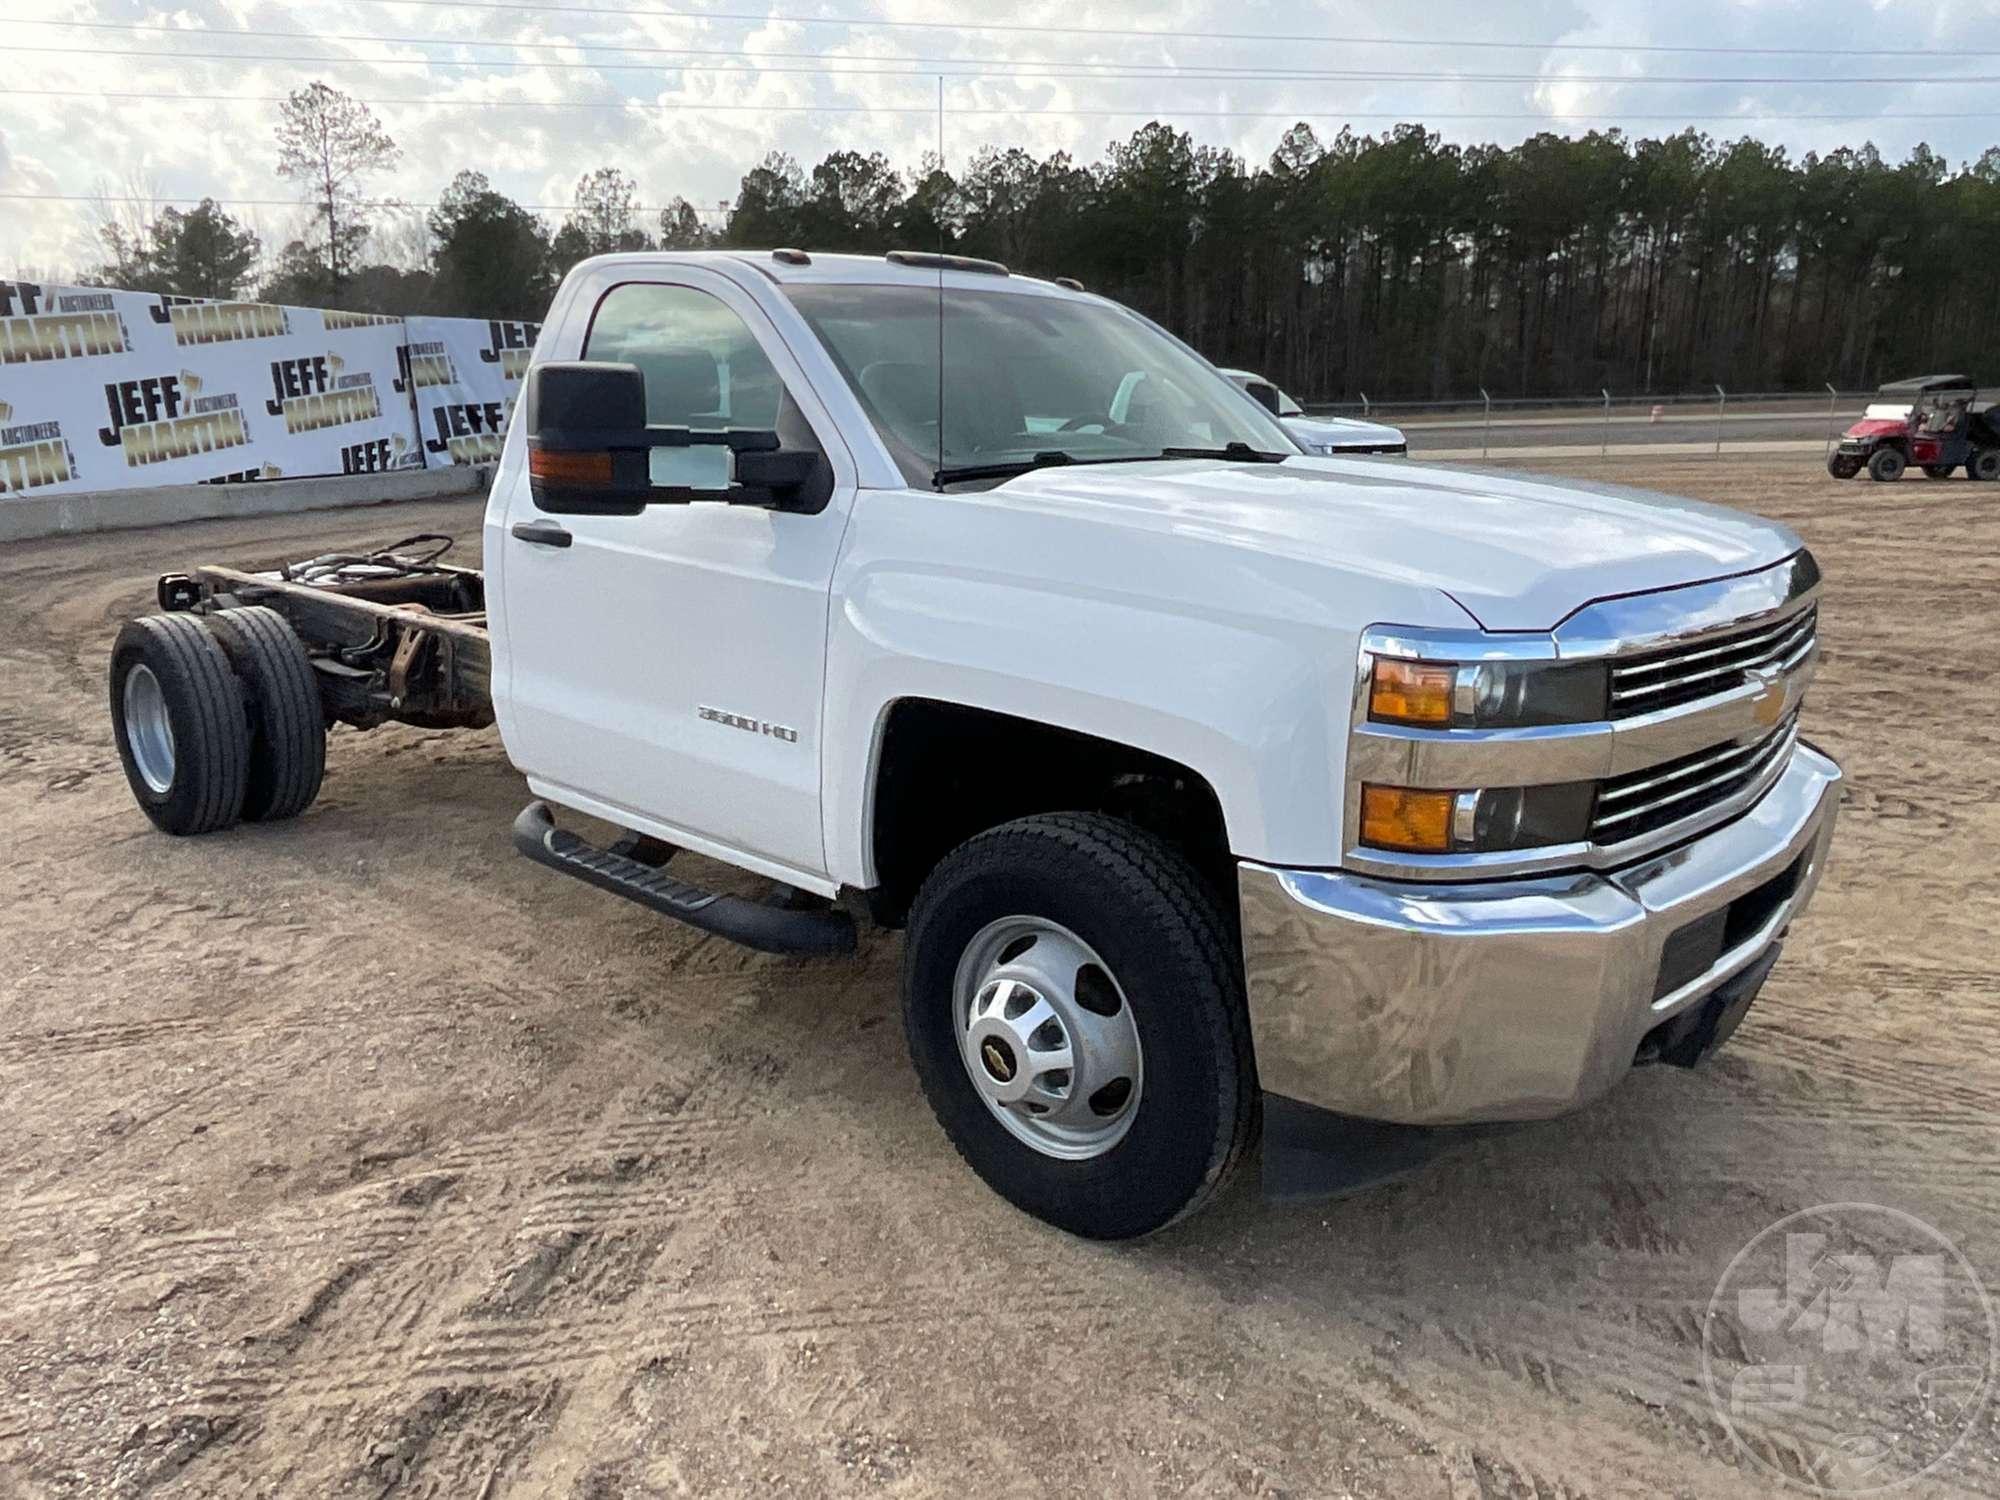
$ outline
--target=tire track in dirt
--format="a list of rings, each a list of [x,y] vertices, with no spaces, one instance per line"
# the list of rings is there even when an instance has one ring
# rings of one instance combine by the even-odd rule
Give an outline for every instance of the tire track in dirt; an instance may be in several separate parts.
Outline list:
[[[1800,1441],[1813,1442],[1821,1452],[1843,1451],[1851,1432],[1806,1410],[1794,1411],[1783,1429],[1738,1413],[1725,1427],[1700,1382],[1700,1325],[1708,1300],[1680,1310],[1666,1324],[1642,1318],[1638,1329],[1611,1326],[1560,1304],[1534,1303],[1515,1309],[1530,1316],[1538,1337],[1525,1343],[1511,1325],[1496,1326],[1461,1307],[1406,1297],[1358,1308],[1358,1314],[1397,1336],[1399,1357],[1374,1363],[1365,1374],[1395,1392],[1401,1401],[1427,1416],[1426,1429],[1450,1428],[1479,1434],[1491,1402],[1491,1380],[1496,1376],[1526,1393],[1552,1419],[1594,1424],[1590,1414],[1609,1402],[1635,1404],[1703,1452],[1741,1464],[1735,1452],[1738,1444],[1771,1469],[1810,1489],[1816,1485],[1813,1457]],[[1559,1487],[1569,1482],[1544,1474],[1533,1493],[1587,1493],[1618,1464],[1606,1454],[1606,1466],[1571,1492]],[[1400,1373],[1420,1351],[1426,1372],[1427,1392],[1416,1396]],[[2000,1472],[1976,1457],[1959,1471],[1961,1479]]]
[[[649,1237],[671,1231],[675,1214],[700,1201],[706,1186],[688,1168],[699,1165],[699,1136],[726,1132],[734,1122],[679,1113],[704,1103],[740,1097],[742,1069],[717,1062],[693,1072],[666,1066],[633,1044],[630,1024],[606,1017],[584,1025],[579,1051],[603,1050],[637,1066],[632,1081],[598,1112],[562,1131],[490,1137],[424,1162],[450,1175],[453,1193],[479,1205],[477,1212],[454,1216],[482,1240],[527,1253],[461,1256],[446,1288],[437,1289],[438,1246],[424,1244],[424,1265],[405,1278],[396,1274],[398,1245],[421,1220],[392,1228],[378,1212],[371,1230],[349,1235],[350,1251],[374,1255],[379,1271],[343,1302],[344,1323],[359,1323],[371,1333],[364,1347],[347,1356],[342,1328],[328,1325],[302,1379],[290,1358],[272,1362],[267,1384],[252,1383],[238,1397],[290,1412],[323,1386],[332,1398],[377,1400],[384,1366],[392,1368],[413,1348],[411,1383],[428,1388],[445,1379],[483,1380],[503,1372],[490,1361],[511,1361],[516,1373],[551,1366],[551,1349],[570,1349],[564,1368],[590,1368],[614,1352],[613,1343],[576,1334],[594,1315],[579,1311],[530,1323],[487,1352],[489,1364],[457,1368],[428,1351],[451,1344],[465,1323],[500,1311],[514,1317],[541,1305],[558,1285],[574,1299],[624,1301],[642,1280],[648,1245],[636,1231],[612,1231],[612,1223],[640,1221]],[[675,1168],[675,1184],[662,1194],[632,1191],[663,1161]],[[345,1358],[353,1368],[347,1383],[328,1382],[323,1372]],[[577,1263],[593,1271],[576,1286],[563,1285],[564,1274]],[[676,1112],[661,1115],[645,1107],[664,1094]]]
[[[316,1405],[452,1384],[480,1384],[496,1378],[572,1377],[607,1360],[629,1366],[691,1337],[738,1342],[809,1335],[824,1344],[864,1330],[905,1327],[918,1334],[959,1320],[964,1311],[958,1284],[925,1287],[905,1283],[892,1292],[844,1292],[793,1305],[751,1306],[759,1294],[747,1287],[734,1297],[717,1296],[668,1302],[648,1299],[644,1309],[647,1332],[635,1340],[627,1321],[616,1308],[545,1318],[493,1310],[470,1314],[416,1348],[376,1352],[358,1349],[336,1355],[321,1353],[303,1368],[263,1357],[258,1348],[198,1377],[191,1389],[194,1407],[220,1415],[248,1402]],[[1113,1314],[1115,1303],[1077,1288],[1052,1288],[1025,1317],[1029,1329],[1054,1333],[1084,1316]]]

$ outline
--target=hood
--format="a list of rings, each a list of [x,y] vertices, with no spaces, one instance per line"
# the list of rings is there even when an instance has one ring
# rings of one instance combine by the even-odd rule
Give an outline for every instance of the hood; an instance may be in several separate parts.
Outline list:
[[[1800,540],[1780,526],[1728,509],[1622,487],[1330,458],[1299,458],[1272,465],[1197,460],[1047,468],[1016,477],[989,493],[995,500],[1281,555],[1443,591],[1487,630],[1546,630],[1594,599],[1703,581],[1768,566],[1799,550]]]
[[[1842,435],[1847,438],[1855,439],[1906,435],[1909,425],[1906,418],[1866,418],[1851,425]]]
[[[1304,444],[1364,445],[1399,444],[1404,443],[1404,434],[1393,426],[1356,419],[1333,417],[1293,416],[1281,418],[1282,423],[1293,436]]]

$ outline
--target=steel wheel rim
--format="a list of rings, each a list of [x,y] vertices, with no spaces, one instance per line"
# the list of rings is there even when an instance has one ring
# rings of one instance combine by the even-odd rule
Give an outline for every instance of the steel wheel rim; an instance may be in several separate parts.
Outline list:
[[[171,788],[175,775],[176,751],[172,726],[160,684],[150,666],[137,664],[127,673],[122,692],[126,741],[139,776],[153,793],[165,795]]]
[[[955,973],[952,1021],[961,1059],[976,1094],[1009,1133],[1044,1156],[1073,1161],[1093,1160],[1114,1148],[1125,1137],[1139,1109],[1143,1087],[1143,1056],[1133,1012],[1110,968],[1089,945],[1061,925],[1040,917],[1012,916],[988,924],[968,943]]]

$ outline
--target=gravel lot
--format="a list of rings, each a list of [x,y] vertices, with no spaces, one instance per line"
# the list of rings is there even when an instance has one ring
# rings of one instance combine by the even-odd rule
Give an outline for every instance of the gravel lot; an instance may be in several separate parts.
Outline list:
[[[1076,1243],[1016,1214],[963,1171],[926,1110],[901,1051],[894,936],[841,963],[774,961],[706,939],[517,859],[506,835],[525,794],[494,733],[334,732],[326,793],[300,822],[182,842],[154,833],[129,799],[108,734],[102,673],[117,622],[148,607],[154,574],[205,559],[253,565],[437,527],[477,552],[476,507],[434,503],[19,544],[0,557],[0,801],[14,850],[0,875],[0,1064],[6,1206],[0,1268],[0,1493],[440,1495],[1219,1493],[1414,1497],[1770,1494],[1771,1479],[1739,1456],[1702,1394],[1699,1321],[1725,1265],[1750,1238],[1795,1208],[1857,1198],[1905,1209],[1944,1230],[2000,1290],[1995,849],[2000,847],[2000,488],[1962,483],[1836,484],[1811,456],[1756,463],[1619,464],[1618,479],[1740,504],[1797,526],[1827,569],[1824,666],[1807,723],[1851,777],[1831,874],[1736,1042],[1705,1071],[1648,1070],[1578,1117],[1468,1143],[1412,1179],[1327,1204],[1266,1206],[1248,1181],[1197,1221],[1136,1247]],[[1947,1468],[1905,1494],[2000,1494],[2000,1442],[1991,1410]]]

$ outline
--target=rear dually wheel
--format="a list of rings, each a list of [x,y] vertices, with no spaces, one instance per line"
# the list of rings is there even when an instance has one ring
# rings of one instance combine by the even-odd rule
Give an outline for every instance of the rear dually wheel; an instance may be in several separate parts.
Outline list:
[[[205,834],[232,825],[242,813],[250,756],[250,735],[241,689],[222,648],[199,620],[187,614],[153,615],[129,622],[119,633],[112,653],[109,686],[114,735],[132,794],[156,826],[175,835]]]
[[[206,624],[229,658],[245,692],[251,741],[242,817],[249,821],[276,821],[296,816],[315,800],[324,776],[326,733],[318,683],[303,644],[282,616],[266,606],[251,606],[220,610],[207,617]]]

